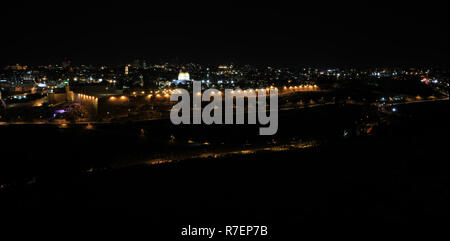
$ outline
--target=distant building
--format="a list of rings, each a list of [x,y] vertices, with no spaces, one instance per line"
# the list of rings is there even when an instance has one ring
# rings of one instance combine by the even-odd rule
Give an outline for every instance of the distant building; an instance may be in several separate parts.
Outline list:
[[[22,66],[18,64],[15,65],[7,66],[3,69],[8,70],[10,69],[11,70],[26,70],[27,68],[27,66]]]
[[[189,81],[190,79],[190,77],[188,72],[184,72],[180,71],[180,73],[178,75],[178,81]]]
[[[186,81],[190,81],[190,76],[188,72],[186,72],[180,71],[178,75],[178,78],[173,80],[172,83],[177,85],[181,83],[186,83]]]
[[[56,104],[64,102],[72,102],[75,100],[75,96],[73,91],[71,91],[69,86],[65,86],[65,88],[63,89],[57,89],[59,90],[52,92],[54,93],[48,93],[48,103],[51,104]]]

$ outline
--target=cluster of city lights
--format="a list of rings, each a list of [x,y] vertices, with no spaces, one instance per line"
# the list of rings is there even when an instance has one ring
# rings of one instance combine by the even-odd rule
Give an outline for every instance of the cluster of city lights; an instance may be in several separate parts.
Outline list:
[[[302,90],[307,90],[316,89],[319,87],[316,85],[301,85],[299,86],[292,86],[286,87],[288,86],[283,87],[284,90],[297,90],[301,91]]]
[[[138,92],[136,91],[132,92],[132,96],[146,95],[146,98],[150,99],[153,97],[159,99],[170,98],[171,93],[181,93],[181,91],[170,89],[162,89],[164,90],[147,91],[149,92],[143,91]],[[235,90],[231,90],[231,94],[242,94],[246,95],[249,94],[265,92],[270,93],[270,90],[274,90],[279,91],[279,87],[269,86],[271,87],[242,90],[239,89]],[[306,91],[317,90],[318,86],[316,85],[300,85],[298,86],[284,86],[281,91],[284,92],[289,92]],[[128,96],[123,96],[117,97],[112,95],[109,99],[110,101],[123,100],[128,100]],[[210,95],[223,95],[223,91],[212,91]],[[197,92],[196,95],[201,97],[201,92]]]
[[[98,98],[96,97],[84,94],[77,94],[79,99],[83,101],[84,100],[86,100],[98,102]]]
[[[133,96],[142,95],[147,95],[146,97],[150,99],[151,98],[154,96],[157,98],[169,98],[170,96],[174,91],[175,90],[167,89],[162,89],[164,90],[151,91],[147,92],[143,91],[139,92],[139,93],[135,91],[135,92],[132,93]]]
[[[114,101],[119,100],[123,101],[128,100],[128,97],[126,96],[122,96],[118,97],[114,96],[111,96],[109,99],[109,100]]]

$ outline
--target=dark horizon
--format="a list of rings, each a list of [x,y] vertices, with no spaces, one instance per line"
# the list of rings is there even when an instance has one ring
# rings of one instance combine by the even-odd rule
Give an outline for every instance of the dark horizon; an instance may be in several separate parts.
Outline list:
[[[276,5],[250,4],[243,5],[238,2],[227,2],[220,6],[211,6],[207,3],[140,6],[131,2],[116,4],[86,4],[74,3],[59,7],[53,5],[32,3],[19,6],[5,6],[0,18],[4,26],[1,47],[1,65],[19,64],[41,64],[58,63],[68,58],[75,64],[122,64],[135,59],[145,59],[151,62],[170,61],[177,59],[181,62],[194,62],[202,64],[224,64],[228,63],[285,66],[324,66],[347,67],[389,66],[408,67],[418,66],[449,67],[448,2],[428,1],[420,4],[411,2],[395,3],[378,1],[372,5],[365,3],[320,3],[296,5],[280,4]]]

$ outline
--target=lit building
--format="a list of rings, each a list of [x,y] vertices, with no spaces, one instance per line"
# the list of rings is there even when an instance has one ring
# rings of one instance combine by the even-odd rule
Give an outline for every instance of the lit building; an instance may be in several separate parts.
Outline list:
[[[178,81],[189,81],[190,79],[189,73],[187,72],[183,72],[180,71],[179,75],[178,73]]]
[[[75,96],[73,91],[71,91],[69,86],[65,86],[65,88],[63,89],[57,89],[60,91],[56,91],[49,93],[48,94],[48,103],[51,104],[56,104],[66,102],[72,102],[75,100]]]
[[[15,70],[26,70],[27,68],[27,66],[22,66],[18,64],[15,65],[7,66],[3,69],[8,70],[8,69]]]

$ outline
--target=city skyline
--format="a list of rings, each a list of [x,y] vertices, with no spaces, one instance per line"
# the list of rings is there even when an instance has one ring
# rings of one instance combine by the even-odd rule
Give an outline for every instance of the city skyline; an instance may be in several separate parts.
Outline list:
[[[142,232],[140,239],[199,240],[300,240],[310,232],[316,238],[330,235],[334,238],[354,239],[397,237],[417,237],[417,230],[433,234],[440,230],[433,224],[448,216],[449,104],[449,1],[295,1],[247,2],[230,0],[201,2],[133,1],[106,2],[66,1],[54,3],[43,1],[2,3],[0,17],[0,211],[3,219],[15,227],[36,236],[35,228],[48,238],[58,230],[68,235],[77,234],[93,238],[86,231],[98,232],[100,238],[126,231],[127,240]]]

